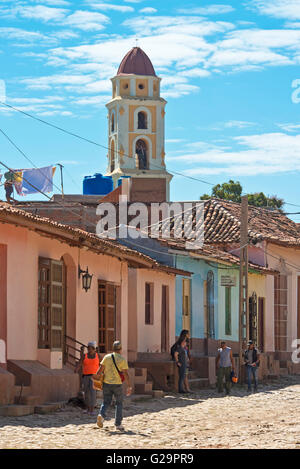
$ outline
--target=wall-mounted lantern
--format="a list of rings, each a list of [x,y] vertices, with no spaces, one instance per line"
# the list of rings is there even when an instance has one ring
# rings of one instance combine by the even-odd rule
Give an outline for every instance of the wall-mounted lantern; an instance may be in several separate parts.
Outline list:
[[[86,271],[82,270],[79,265],[78,268],[78,278],[80,279],[81,274],[82,276],[82,288],[87,292],[91,287],[92,279],[93,275],[90,274],[87,267]]]

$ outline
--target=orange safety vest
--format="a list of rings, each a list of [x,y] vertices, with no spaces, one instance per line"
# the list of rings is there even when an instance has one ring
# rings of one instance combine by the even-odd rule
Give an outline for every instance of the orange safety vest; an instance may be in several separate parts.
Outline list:
[[[85,354],[85,356],[83,362],[83,375],[89,375],[96,374],[100,366],[100,361],[97,352],[94,358],[88,358],[88,354]]]

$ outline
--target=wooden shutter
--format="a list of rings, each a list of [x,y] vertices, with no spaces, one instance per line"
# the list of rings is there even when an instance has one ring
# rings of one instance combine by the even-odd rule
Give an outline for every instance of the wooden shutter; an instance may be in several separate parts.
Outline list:
[[[38,348],[43,349],[50,348],[50,328],[51,306],[51,260],[43,258],[39,258],[38,277]]]
[[[111,284],[107,284],[106,289],[107,287],[107,351],[112,351],[113,343],[115,340],[116,317],[116,291],[115,286]]]
[[[100,353],[106,353],[112,351],[112,347],[113,343],[116,339],[116,307],[117,303],[116,286],[107,282],[99,281],[98,285],[99,317],[99,349]]]
[[[65,300],[64,302],[65,295],[64,280],[65,274],[64,269],[64,265],[62,261],[57,261],[51,260],[51,350],[62,350],[64,341],[64,312]]]
[[[169,312],[169,287],[163,284],[162,289],[162,304],[161,325],[161,352],[165,352],[168,350],[169,346]]]
[[[145,283],[145,324],[150,325],[154,324],[154,287],[153,283]]]
[[[265,298],[261,297],[259,297],[258,302],[258,344],[257,344],[260,351],[263,352],[264,350],[264,322],[265,302]]]
[[[190,322],[191,302],[191,280],[189,279],[183,279],[183,295],[182,302],[183,300],[182,307],[182,328],[190,331]]]
[[[64,339],[65,317],[65,268],[63,262],[44,258],[39,258],[38,279],[38,348],[46,348],[61,351],[63,347]]]

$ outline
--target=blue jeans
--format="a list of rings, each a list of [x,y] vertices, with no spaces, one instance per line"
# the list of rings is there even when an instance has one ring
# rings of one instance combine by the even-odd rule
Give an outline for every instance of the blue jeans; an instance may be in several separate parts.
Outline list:
[[[248,386],[248,390],[251,390],[252,378],[253,376],[254,380],[254,389],[257,389],[258,384],[257,371],[257,366],[254,367],[250,365],[247,365],[247,374]]]
[[[115,424],[117,426],[121,425],[122,420],[123,416],[122,417],[123,403],[123,388],[122,384],[111,384],[103,383],[103,403],[100,410],[100,415],[104,418],[106,418],[106,414],[107,410],[111,404],[112,398],[114,396],[116,401]]]
[[[186,363],[181,363],[181,366],[178,366],[179,381],[178,384],[179,392],[183,392],[184,390],[184,382],[187,366],[186,368]]]

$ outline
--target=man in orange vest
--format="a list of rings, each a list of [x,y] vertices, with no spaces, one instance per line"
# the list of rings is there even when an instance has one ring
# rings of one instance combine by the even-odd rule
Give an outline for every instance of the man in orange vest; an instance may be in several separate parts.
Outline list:
[[[81,358],[76,367],[75,372],[78,372],[79,368],[82,367],[83,386],[84,392],[85,403],[87,407],[87,411],[86,412],[90,415],[94,415],[94,409],[96,405],[96,391],[94,388],[93,378],[97,373],[99,369],[100,365],[100,359],[98,354],[96,350],[96,345],[97,345],[95,341],[89,342],[87,347],[88,353],[84,354]]]

